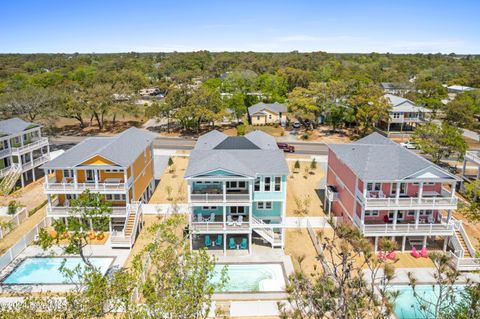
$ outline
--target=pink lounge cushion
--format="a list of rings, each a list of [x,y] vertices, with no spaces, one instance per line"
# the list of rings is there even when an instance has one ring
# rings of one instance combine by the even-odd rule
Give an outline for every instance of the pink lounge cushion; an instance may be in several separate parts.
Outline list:
[[[416,258],[420,258],[421,256],[419,252],[417,251],[415,247],[413,247],[412,250],[411,255]]]
[[[379,251],[377,254],[378,259],[383,260],[385,260],[386,257],[384,252],[383,251]]]
[[[419,254],[423,257],[427,258],[428,256],[428,252],[425,246],[423,247],[422,248]]]
[[[386,255],[386,258],[392,260],[394,260],[396,257],[396,252],[394,251],[392,251]]]

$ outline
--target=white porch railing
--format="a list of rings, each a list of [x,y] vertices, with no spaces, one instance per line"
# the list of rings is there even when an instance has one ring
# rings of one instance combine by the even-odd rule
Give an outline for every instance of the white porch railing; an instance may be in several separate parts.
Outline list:
[[[127,206],[127,212],[128,212],[126,217],[124,226],[122,232],[113,231],[110,239],[110,245],[113,247],[125,247],[130,249],[133,245],[135,241],[139,226],[140,219],[142,214],[141,202],[131,202],[133,203]],[[135,216],[133,226],[131,233],[127,235],[126,231],[128,224],[129,218],[132,213]]]
[[[49,161],[50,158],[48,154],[45,154],[40,157],[35,159],[32,161],[25,163],[22,164],[22,171],[26,171],[38,166],[48,161]]]
[[[411,224],[386,224],[388,223],[376,225],[374,224],[365,224],[361,227],[362,231],[365,235],[372,235],[376,234],[381,235],[409,234],[440,235],[452,235],[454,232],[454,223],[444,224],[443,223],[437,224],[417,224],[419,225]]]
[[[12,154],[17,155],[21,154],[38,149],[39,148],[48,145],[48,138],[44,137],[23,146],[15,147],[10,148]]]
[[[457,196],[452,196],[451,192],[444,190],[435,197],[429,197],[425,196],[421,197],[399,197],[401,198],[389,197],[379,198],[365,197],[357,189],[356,193],[357,197],[364,203],[366,210],[373,209],[386,209],[390,208],[395,209],[417,209],[425,207],[428,209],[442,209],[455,208],[458,202]]]
[[[27,218],[28,218],[28,211],[27,209],[23,207],[24,208],[19,208],[15,214],[11,215],[9,219],[3,220],[9,225],[5,226],[0,226],[0,239],[1,239],[6,235],[16,228],[19,225]]]
[[[476,163],[480,163],[480,152],[478,151],[467,151],[465,155],[465,158],[468,160],[472,161]]]
[[[72,216],[72,207],[70,206],[59,206],[57,201],[56,201],[51,204],[47,204],[46,210],[47,214],[47,216],[54,217],[67,217]],[[127,207],[125,206],[113,206],[111,207],[110,207],[112,211],[110,215],[112,217],[125,217],[127,213]]]
[[[98,192],[125,192],[128,188],[128,183],[117,183],[101,182],[97,183],[93,182],[82,183],[66,182],[59,183],[54,180],[56,179],[49,179],[48,183],[44,183],[44,189],[47,191],[75,191],[82,192],[87,189]]]
[[[480,259],[478,258],[463,258],[458,256],[454,253],[450,251],[449,256],[453,262],[453,266],[455,267],[457,271],[476,271],[480,270]]]

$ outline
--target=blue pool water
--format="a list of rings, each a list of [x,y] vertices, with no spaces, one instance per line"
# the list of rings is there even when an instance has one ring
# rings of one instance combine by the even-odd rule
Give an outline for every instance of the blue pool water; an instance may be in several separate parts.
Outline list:
[[[2,284],[59,284],[66,283],[66,279],[59,269],[65,259],[65,268],[72,270],[79,265],[85,265],[80,257],[31,257],[24,260],[3,280]],[[89,260],[102,274],[106,273],[114,258],[102,257],[89,258]]]
[[[395,314],[398,319],[420,319],[425,318],[419,310],[419,305],[413,295],[413,291],[411,286],[394,286],[393,289],[398,291],[401,293],[395,301]],[[433,288],[432,285],[417,285],[416,289],[423,298],[433,301],[436,297],[435,290],[439,288]],[[454,286],[460,292],[464,286]]]
[[[285,278],[281,264],[217,264],[214,271],[214,275],[212,279],[212,283],[218,283],[220,279],[220,274],[224,266],[227,266],[227,275],[228,281],[220,292],[277,292],[284,291],[285,287]]]

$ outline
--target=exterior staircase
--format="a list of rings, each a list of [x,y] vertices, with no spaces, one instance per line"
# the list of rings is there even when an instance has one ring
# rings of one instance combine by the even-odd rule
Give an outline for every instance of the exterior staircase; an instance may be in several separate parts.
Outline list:
[[[463,257],[466,258],[471,258],[473,257],[470,252],[465,241],[465,240],[459,230],[456,230],[455,233],[456,237],[457,235],[457,240],[458,240],[463,250]]]
[[[281,247],[283,246],[283,242],[280,234],[273,231],[273,225],[269,224],[267,224],[260,219],[252,216],[252,226],[253,230],[265,240],[273,247]]]
[[[110,240],[110,246],[113,248],[126,248],[131,249],[136,239],[138,231],[141,227],[142,214],[142,206],[141,202],[133,202],[127,206],[127,214],[123,230],[120,232],[115,231],[111,233]]]
[[[0,183],[0,194],[3,195],[7,195],[10,193],[20,177],[22,173],[22,170],[19,164],[13,164],[8,168],[4,169],[3,173],[2,171],[3,178]]]

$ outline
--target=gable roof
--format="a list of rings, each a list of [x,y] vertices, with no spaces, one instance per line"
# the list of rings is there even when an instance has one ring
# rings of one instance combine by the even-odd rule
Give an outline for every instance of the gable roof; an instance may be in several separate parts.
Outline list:
[[[274,102],[276,103],[261,103],[263,102],[252,105],[248,109],[248,113],[251,115],[255,114],[265,109],[275,113],[280,113],[280,112],[284,113],[288,111],[286,105],[280,103]]]
[[[153,140],[153,135],[136,128],[132,127],[117,135],[112,137],[94,137],[88,138],[78,144],[65,152],[61,155],[43,165],[44,169],[67,168],[71,168],[77,166],[95,156],[100,156],[117,164],[122,167],[129,167]]]
[[[279,149],[273,137],[261,131],[257,131],[249,133],[244,136],[231,137],[215,130],[200,137],[197,142],[194,149],[190,154],[188,166],[185,173],[185,178],[206,174],[211,171],[222,170],[245,176],[254,178],[257,174],[266,175],[287,175],[289,171],[283,151]]]
[[[384,96],[390,103],[392,107],[393,108],[389,111],[392,112],[422,112],[427,113],[432,111],[428,109],[420,106],[418,106],[413,102],[412,101],[402,97],[391,94],[385,94]]]
[[[0,136],[5,135],[11,135],[20,133],[28,129],[35,127],[39,127],[40,125],[34,123],[28,122],[27,122],[19,118],[11,118],[9,119],[0,121]]]
[[[350,144],[332,144],[328,146],[344,164],[348,166],[358,177],[365,181],[385,181],[415,179],[439,179],[456,180],[458,178],[444,170],[422,157],[406,149],[400,145],[377,133],[372,134]],[[430,174],[425,175],[421,172]]]

